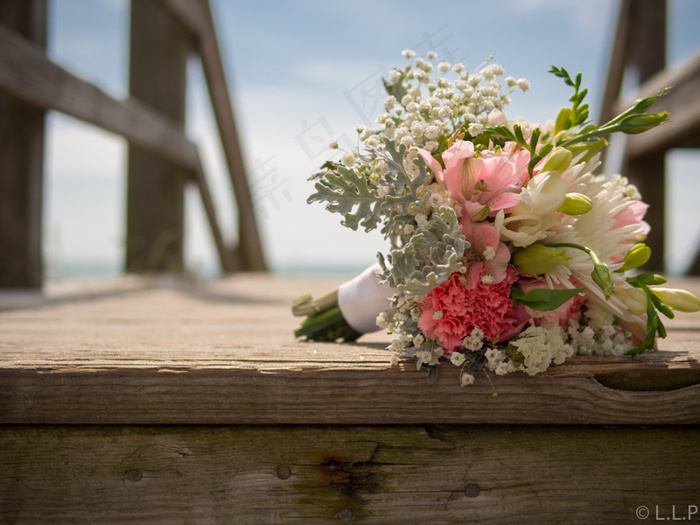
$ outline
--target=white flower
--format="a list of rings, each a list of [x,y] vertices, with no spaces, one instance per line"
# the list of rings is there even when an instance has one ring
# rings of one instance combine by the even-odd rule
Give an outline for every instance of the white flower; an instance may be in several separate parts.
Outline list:
[[[530,82],[523,78],[521,78],[516,81],[517,88],[524,92],[528,91],[530,87]]]
[[[331,140],[328,147],[331,149],[338,149],[338,144],[337,140],[333,139],[334,140]]]
[[[561,221],[561,216],[554,212],[564,203],[569,185],[566,180],[562,180],[560,172],[555,171],[540,172],[521,189],[521,202],[514,207],[507,218],[500,211],[496,219],[496,226],[502,238],[509,239],[516,247],[525,247],[545,237],[546,231]]]
[[[395,84],[401,80],[401,74],[398,70],[394,69],[390,73],[389,77],[389,81],[391,84]]]
[[[464,363],[466,359],[464,355],[460,352],[455,351],[451,354],[450,359],[451,363],[456,366],[460,366]]]
[[[355,164],[356,158],[354,153],[352,152],[348,152],[341,158],[341,162],[347,167],[351,167]]]
[[[530,375],[534,375],[545,371],[555,358],[560,359],[562,355],[566,357],[567,351],[564,342],[564,333],[558,325],[547,325],[543,324],[542,326],[533,326],[529,327],[516,338],[512,339],[510,344],[516,348],[519,353],[523,356],[524,360],[521,366],[523,371]]]
[[[409,59],[416,55],[415,51],[409,49],[405,49],[407,50],[402,51],[402,55],[403,55],[408,59]]]
[[[465,372],[461,374],[461,385],[462,387],[467,386],[473,384],[475,380],[474,376],[468,373]]]
[[[438,70],[441,72],[447,72],[450,68],[450,66],[445,60],[438,65]]]
[[[427,57],[432,60],[433,59],[438,55],[433,51],[428,51],[427,53]]]
[[[483,132],[484,126],[481,124],[473,123],[468,126],[468,131],[470,135],[475,136],[479,135]]]

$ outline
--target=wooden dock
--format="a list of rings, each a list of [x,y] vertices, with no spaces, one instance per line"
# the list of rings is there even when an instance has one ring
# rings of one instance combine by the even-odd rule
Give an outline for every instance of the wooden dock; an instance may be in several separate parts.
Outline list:
[[[289,278],[250,274],[195,285],[169,280],[129,277],[114,283],[63,284],[40,292],[0,292],[0,518],[2,523],[330,523],[638,523],[647,508],[649,519],[700,518],[700,315],[682,314],[667,323],[669,338],[661,343],[661,350],[633,358],[574,358],[540,376],[479,374],[474,385],[460,389],[455,366],[442,365],[438,382],[430,386],[412,362],[392,367],[385,347],[392,337],[383,333],[368,335],[351,345],[296,342],[291,334],[299,321],[290,315],[290,300],[309,291],[316,296],[333,290],[341,280]],[[676,283],[700,292],[700,281]]]

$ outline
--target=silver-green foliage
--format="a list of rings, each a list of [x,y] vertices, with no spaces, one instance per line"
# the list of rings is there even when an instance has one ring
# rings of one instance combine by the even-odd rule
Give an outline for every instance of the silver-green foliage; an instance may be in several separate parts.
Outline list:
[[[351,169],[340,166],[326,172],[315,183],[316,192],[309,197],[308,202],[327,202],[326,210],[344,215],[342,224],[354,230],[361,226],[367,231],[373,230],[383,221],[382,234],[391,241],[391,252],[385,259],[382,253],[378,254],[386,282],[401,293],[423,294],[448,279],[451,273],[465,270],[461,257],[468,246],[455,211],[447,206],[443,206],[420,225],[416,221],[416,210],[424,208],[429,195],[418,196],[418,189],[430,181],[426,164],[420,156],[413,161],[418,171],[412,176],[405,170],[404,163],[407,148],[401,143],[397,149],[393,141],[384,139],[384,148],[371,150],[374,162],[383,162],[385,166],[381,177],[371,182],[360,169]]]
[[[414,233],[403,246],[393,248],[386,259],[379,253],[379,261],[384,273],[384,278],[388,284],[400,292],[412,294],[423,294],[447,280],[452,273],[466,270],[461,258],[465,250],[469,245],[464,237],[457,215],[452,208],[444,206],[427,221],[423,227],[417,227]]]

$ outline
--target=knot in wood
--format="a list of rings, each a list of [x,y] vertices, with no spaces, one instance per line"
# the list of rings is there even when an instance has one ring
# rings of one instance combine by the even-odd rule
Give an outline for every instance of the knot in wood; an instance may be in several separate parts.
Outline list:
[[[478,496],[480,492],[480,488],[478,484],[469,484],[468,486],[467,484],[465,491],[465,495],[470,498],[475,498]]]
[[[291,471],[290,467],[282,465],[276,467],[276,475],[281,479],[288,479],[291,475]]]

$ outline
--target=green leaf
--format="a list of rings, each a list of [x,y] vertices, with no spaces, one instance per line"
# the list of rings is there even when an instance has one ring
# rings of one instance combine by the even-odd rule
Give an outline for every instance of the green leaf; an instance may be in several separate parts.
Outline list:
[[[427,366],[427,380],[428,384],[432,385],[433,384],[437,381],[438,377],[438,369],[437,365],[431,365]]]
[[[316,192],[307,199],[308,204],[318,201],[327,201],[326,210],[344,215],[343,225],[356,231],[360,223],[367,232],[375,229],[381,220],[381,205],[382,199],[369,187],[365,177],[351,169],[339,166],[337,171],[326,173],[323,178],[318,180],[315,185]]]
[[[400,79],[394,84],[392,84],[382,77],[382,79],[386,92],[390,95],[394,96],[396,100],[400,103],[402,99],[407,93],[407,92],[403,85],[403,73]]]
[[[675,315],[671,308],[659,298],[659,297],[652,293],[647,293],[648,296],[656,309],[657,310],[665,315],[667,318],[672,319],[676,316]]]
[[[554,310],[580,293],[586,290],[585,288],[567,289],[534,289],[526,293],[516,286],[511,287],[511,297],[515,306],[522,304],[534,310],[541,311],[549,311]]]
[[[465,361],[462,367],[462,370],[470,374],[474,374],[482,370],[486,365],[488,360],[486,356],[482,352],[468,351],[464,351]]]

